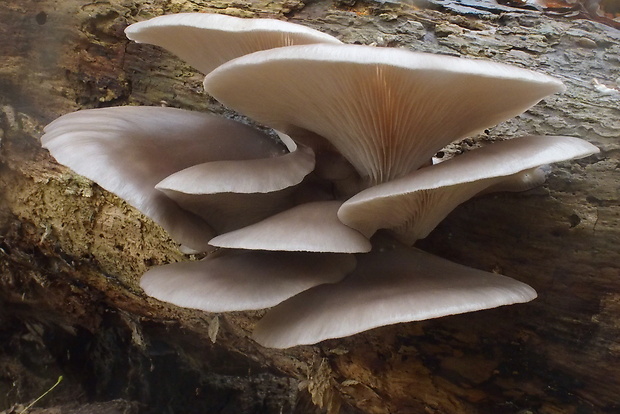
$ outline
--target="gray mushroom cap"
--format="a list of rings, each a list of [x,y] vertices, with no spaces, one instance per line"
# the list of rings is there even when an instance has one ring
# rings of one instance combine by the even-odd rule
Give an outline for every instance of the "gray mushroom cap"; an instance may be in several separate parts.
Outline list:
[[[257,222],[292,206],[294,189],[314,168],[314,154],[310,148],[298,146],[287,136],[280,134],[280,138],[291,152],[277,157],[246,160],[213,161],[196,165],[172,174],[156,184],[155,188],[164,193],[182,207],[205,219],[218,234],[231,231]]]
[[[183,13],[157,17],[133,24],[126,28],[125,33],[130,40],[160,46],[173,53],[206,75],[220,65],[237,57],[261,50],[285,46],[324,43],[341,44],[339,40],[329,35],[304,26],[273,19],[246,19],[219,14],[197,13]]]
[[[354,45],[315,44],[266,50],[240,57],[217,68],[205,77],[205,90],[224,104],[258,121],[294,136],[295,131],[306,130],[326,138],[355,168],[371,185],[388,181],[416,170],[448,143],[520,114],[547,95],[563,90],[560,80],[527,70],[493,62],[413,52],[407,50]]]
[[[289,153],[281,156],[247,160],[232,160],[212,161],[192,166],[172,174],[156,184],[156,188],[170,195],[174,193],[197,194],[242,193],[267,193],[281,190],[299,184],[314,168],[314,154],[310,148],[297,146],[289,137],[279,136],[285,138]]]
[[[358,230],[367,237],[371,237],[379,228],[393,229],[401,240],[409,244],[427,236],[456,206],[485,190],[525,190],[527,185],[538,185],[545,176],[536,167],[547,164],[587,156],[600,151],[596,146],[578,138],[558,136],[528,136],[488,145],[436,165],[423,168],[398,179],[366,189],[344,202],[337,215],[343,223]]]
[[[357,231],[341,223],[337,217],[337,212],[342,202],[336,201],[319,201],[299,205],[259,222],[228,233],[222,234],[212,239],[209,243],[214,246],[239,249],[269,250],[278,251],[329,252],[338,253],[351,253],[368,252],[372,248],[369,240]]]
[[[286,153],[286,149],[269,137],[245,125],[219,117],[171,108],[151,107],[118,107],[80,111],[62,116],[47,126],[41,139],[43,147],[47,148],[56,160],[120,197],[162,226],[177,241],[195,250],[204,251],[212,249],[207,243],[215,234],[211,227],[196,215],[181,208],[162,192],[155,189],[155,185],[167,176],[194,165],[208,161],[231,160],[246,160],[279,156]]]
[[[536,297],[536,292],[528,285],[507,277],[459,265],[388,239],[384,239],[369,254],[357,255],[358,263],[356,270],[339,283],[312,288],[299,294],[271,309],[255,327],[253,338],[264,347],[285,348],[305,344],[313,344],[326,339],[344,337],[377,327],[403,322],[416,321],[530,301]]]
[[[305,290],[321,284],[338,282],[354,269],[356,261],[354,255],[256,251],[220,250],[197,262],[183,262],[152,268],[141,278],[140,285],[148,295],[179,306],[203,310],[209,312],[222,312],[260,309],[273,306]]]

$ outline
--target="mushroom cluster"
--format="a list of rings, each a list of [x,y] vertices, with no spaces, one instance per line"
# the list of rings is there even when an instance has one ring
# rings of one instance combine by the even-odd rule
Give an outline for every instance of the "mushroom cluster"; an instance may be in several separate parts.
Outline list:
[[[529,301],[537,297],[532,287],[508,277],[461,266],[412,247],[416,240],[426,237],[451,210],[473,196],[490,191],[525,190],[545,181],[545,164],[587,156],[599,149],[577,137],[529,136],[494,143],[439,163],[432,157],[446,145],[522,113],[547,95],[564,90],[561,82],[546,75],[493,62],[413,52],[409,50],[344,44],[330,35],[295,24],[269,19],[244,19],[214,14],[191,13],[163,16],[129,26],[125,31],[130,40],[162,46],[205,73],[204,90],[228,107],[274,130],[272,135],[223,117],[172,108],[135,106],[85,110],[63,116],[46,127],[42,143],[58,161],[119,196],[161,225],[185,250],[208,253],[204,259],[154,267],[141,278],[141,286],[148,295],[179,306],[217,312],[270,308],[256,326],[252,337],[263,346],[282,348],[350,335],[383,325],[426,319]]]

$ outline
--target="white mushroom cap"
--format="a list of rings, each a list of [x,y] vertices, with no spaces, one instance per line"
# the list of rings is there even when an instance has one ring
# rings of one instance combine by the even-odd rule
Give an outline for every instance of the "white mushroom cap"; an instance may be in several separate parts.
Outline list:
[[[310,148],[297,146],[288,136],[280,135],[291,152],[282,156],[252,160],[214,161],[193,166],[170,175],[154,187],[163,192],[185,209],[203,218],[218,234],[240,228],[261,220],[292,206],[293,202],[293,187],[299,184],[314,169],[314,154]]]
[[[184,210],[154,187],[163,178],[193,165],[215,160],[244,160],[277,156],[285,152],[282,146],[267,136],[245,125],[219,117],[171,108],[151,107],[117,107],[81,111],[62,116],[46,127],[42,143],[58,161],[122,198],[162,226],[177,241],[195,250],[204,251],[212,248],[206,243],[215,234],[206,222],[190,212]]]
[[[273,128],[292,134],[297,130],[307,130],[327,138],[370,184],[385,182],[416,170],[448,143],[520,114],[547,95],[564,89],[559,80],[527,70],[493,62],[412,52],[408,50],[365,46],[316,44],[267,50],[240,57],[217,68],[205,78],[205,90],[224,104]]]
[[[157,45],[175,54],[206,75],[220,65],[237,57],[257,51],[285,46],[324,43],[341,44],[339,40],[329,35],[307,27],[274,19],[246,19],[218,14],[196,13],[183,13],[162,16],[133,24],[126,28],[125,32],[128,38],[137,42]]]
[[[337,213],[342,222],[369,237],[377,230],[381,228],[393,229],[404,242],[411,244],[417,240],[425,237],[458,205],[484,190],[507,180],[511,186],[524,185],[527,178],[531,184],[539,184],[540,174],[536,173],[532,177],[532,169],[545,164],[588,156],[599,151],[598,147],[578,138],[558,136],[528,136],[492,144],[469,152],[439,164],[423,168],[393,181],[369,188],[357,194],[345,202]],[[517,186],[519,190],[527,189]]]
[[[173,193],[197,194],[238,193],[267,193],[281,190],[301,183],[305,176],[312,172],[315,164],[313,151],[307,147],[299,147],[287,136],[287,141],[290,153],[277,157],[249,160],[237,160],[213,161],[192,166],[168,176],[157,184],[156,188],[174,198]]]
[[[140,285],[148,295],[179,306],[203,310],[209,312],[222,312],[260,309],[273,306],[307,289],[321,284],[338,282],[354,269],[356,261],[354,255],[289,252],[233,251],[219,251],[198,262],[183,262],[152,268],[141,278]]]
[[[327,339],[347,336],[377,327],[402,322],[417,321],[530,301],[536,297],[536,292],[529,286],[513,279],[456,264],[413,248],[406,247],[397,243],[388,243],[384,240],[380,246],[376,246],[370,254],[357,255],[358,263],[355,271],[337,284],[309,289],[269,310],[262,320],[256,325],[253,338],[265,347],[286,348],[303,344],[312,344]]]
[[[337,219],[337,212],[342,202],[336,201],[322,201],[302,204],[268,218],[262,221],[234,231],[220,235],[209,241],[211,245],[221,247],[243,249],[284,251],[351,253],[368,252],[371,248],[370,241],[358,232],[344,225]]]

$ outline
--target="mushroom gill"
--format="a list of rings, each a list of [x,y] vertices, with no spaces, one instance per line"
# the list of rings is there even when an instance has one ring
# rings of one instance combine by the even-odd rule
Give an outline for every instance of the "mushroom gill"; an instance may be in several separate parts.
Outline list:
[[[557,79],[527,70],[493,62],[412,52],[407,50],[354,45],[315,44],[277,48],[253,53],[223,64],[206,76],[204,83],[206,91],[227,106],[275,129],[294,135],[300,129],[307,130],[324,137],[347,159],[370,186],[386,182],[417,170],[445,145],[520,114],[548,95],[563,90],[563,84]]]
[[[343,223],[362,232],[366,237],[370,237],[380,228],[394,230],[400,239],[411,246],[418,239],[425,238],[456,206],[485,190],[528,190],[526,183],[539,185],[541,181],[529,178],[539,166],[561,161],[588,156],[599,151],[594,145],[576,138],[559,136],[526,136],[488,145],[480,149],[474,150],[436,165],[426,167],[395,180],[366,189],[347,200],[340,208],[338,216]]]

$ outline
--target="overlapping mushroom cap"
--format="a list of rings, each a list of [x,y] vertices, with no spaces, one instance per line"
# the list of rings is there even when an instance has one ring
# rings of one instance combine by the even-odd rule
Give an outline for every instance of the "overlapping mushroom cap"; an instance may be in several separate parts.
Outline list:
[[[587,156],[597,151],[596,147],[578,138],[553,136],[527,136],[486,146],[432,166],[421,169],[395,180],[366,189],[346,201],[338,211],[338,217],[345,224],[370,237],[380,228],[391,229],[404,241],[409,244],[426,237],[455,207],[479,193],[496,186],[501,190],[509,190],[509,186],[499,187],[502,182],[509,184],[519,191],[527,190],[542,183],[545,176],[538,173],[537,167],[562,160]],[[531,179],[532,174],[538,179]]]
[[[321,340],[347,336],[380,326],[402,322],[421,320],[491,308],[503,305],[526,302],[536,298],[536,292],[529,286],[513,279],[456,264],[416,249],[407,247],[389,238],[381,237],[375,240],[375,249],[370,253],[359,256],[357,268],[341,282],[332,286],[324,285],[305,291],[271,309],[257,325],[253,337],[259,342],[269,347],[284,348],[302,344],[311,344]]]
[[[356,267],[356,260],[353,255],[333,254],[278,252],[227,249],[215,252],[199,262],[183,262],[156,267],[145,274],[139,283],[147,294],[157,297],[163,296],[165,300],[176,305],[212,312],[219,312],[261,309],[276,305],[301,292],[318,285],[339,282]]]
[[[524,137],[490,145],[431,167],[427,161],[444,145],[523,112],[546,95],[563,90],[561,82],[545,75],[492,62],[415,53],[405,50],[341,44],[337,39],[302,26],[266,19],[247,19],[195,13],[160,17],[128,27],[127,34],[132,39],[165,47],[206,74],[205,89],[221,102],[281,132],[279,140],[227,119],[168,108],[130,107],[87,110],[63,116],[48,126],[41,143],[62,163],[118,195],[163,226],[180,243],[198,252],[219,248],[203,260],[156,267],[143,276],[141,284],[147,294],[173,304],[216,312],[274,307],[257,326],[254,338],[265,346],[286,347],[349,335],[382,325],[430,318],[528,301],[537,296],[532,288],[513,279],[457,265],[400,243],[391,235],[372,235],[379,229],[387,229],[409,245],[428,234],[456,205],[483,191],[524,190],[544,181],[543,164],[582,157],[599,151],[585,141],[568,137]]]
[[[354,45],[317,44],[273,49],[243,56],[219,67],[205,78],[205,90],[226,105],[278,130],[294,135],[300,129],[310,131],[327,139],[354,166],[358,173],[372,185],[388,181],[416,170],[447,144],[522,113],[545,96],[563,90],[563,84],[556,79],[530,71],[492,62],[412,52],[407,50]]]
[[[64,116],[47,125],[41,144],[50,151],[58,161],[124,199],[166,229],[175,240],[193,249],[204,251],[212,249],[208,242],[215,234],[214,228],[232,230],[247,221],[243,216],[252,212],[233,214],[225,210],[214,220],[205,220],[190,211],[183,209],[163,192],[155,188],[159,182],[199,164],[208,167],[212,162],[219,163],[225,162],[234,167],[240,161],[260,163],[263,158],[286,157],[286,148],[267,136],[243,124],[215,116],[171,108],[151,107],[124,107],[78,111]],[[244,174],[230,174],[226,177],[218,176],[221,189],[217,193],[233,194],[235,183],[246,178]],[[285,166],[276,173],[282,177],[299,177],[299,165]],[[302,166],[307,174],[313,169],[314,165],[306,161]],[[299,178],[294,178],[289,185],[297,184]],[[258,187],[253,193],[262,193]],[[208,200],[201,200],[206,207]],[[202,182],[210,180],[206,175]],[[261,196],[253,196],[260,202]],[[285,202],[279,199],[275,204]],[[188,187],[192,184],[186,181]]]
[[[299,25],[273,19],[241,19],[227,15],[199,13],[183,13],[161,16],[129,26],[126,30],[126,37],[139,43],[146,43],[160,46],[175,54],[206,75],[220,65],[235,58],[257,51],[285,46],[319,43],[341,44],[339,40],[327,34]]]

